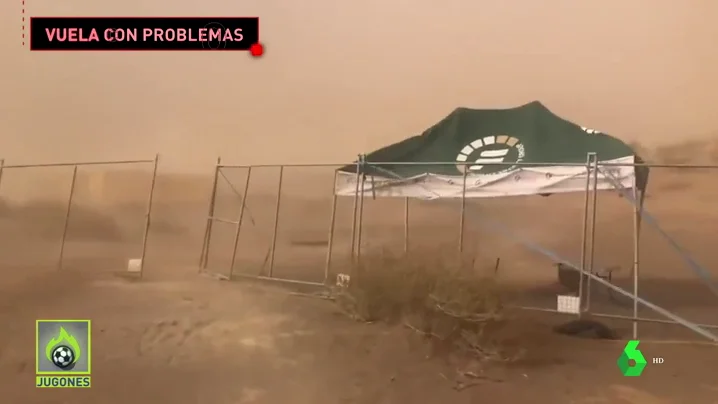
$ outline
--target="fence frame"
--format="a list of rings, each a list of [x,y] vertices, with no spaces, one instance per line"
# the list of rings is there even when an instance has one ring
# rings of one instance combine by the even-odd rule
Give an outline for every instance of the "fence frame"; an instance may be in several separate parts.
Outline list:
[[[72,205],[75,193],[78,167],[105,165],[105,166],[126,165],[152,164],[153,167],[151,181],[147,196],[146,209],[142,238],[140,262],[138,276],[141,280],[144,275],[145,261],[149,231],[151,224],[151,216],[160,154],[156,153],[153,159],[139,160],[118,160],[96,161],[80,161],[57,163],[48,163],[26,164],[6,165],[4,159],[0,159],[0,190],[1,190],[3,174],[5,170],[12,169],[37,168],[62,167],[73,167],[71,180],[66,205],[65,215],[63,223],[63,230],[61,238],[56,269],[59,271],[63,269],[64,257],[66,243],[70,217],[71,217]]]
[[[274,269],[279,221],[279,214],[281,209],[284,169],[292,167],[338,167],[343,165],[342,163],[326,164],[287,164],[275,165],[269,164],[247,165],[231,165],[223,164],[220,156],[215,165],[206,220],[204,236],[199,258],[198,273],[229,281],[234,277],[317,287],[324,287],[330,284],[329,277],[329,272],[332,261],[333,242],[336,219],[336,212],[337,196],[333,194],[329,225],[327,251],[324,272],[324,278],[322,282],[316,282],[274,277]],[[247,205],[246,201],[253,170],[259,168],[278,168],[279,172],[277,188],[277,195],[273,219],[273,229],[270,247],[267,257],[269,266],[266,275],[253,275],[238,273],[234,271],[239,244],[239,238]],[[228,275],[224,275],[208,269],[212,235],[213,222],[221,222],[235,225],[235,233]],[[215,216],[217,190],[220,177],[227,183],[233,192],[241,200],[238,218],[234,220]],[[240,193],[223,173],[224,168],[237,169],[247,169],[247,175],[244,182],[243,192]],[[352,227],[352,235],[356,234],[356,222]],[[358,205],[355,201],[355,210]]]
[[[576,266],[568,263],[570,267],[580,273],[579,300],[579,312],[573,315],[581,317],[586,313],[596,317],[610,318],[632,322],[633,340],[638,338],[638,324],[642,322],[682,325],[717,343],[718,338],[705,329],[718,329],[717,324],[694,324],[638,296],[640,277],[640,232],[643,207],[637,203],[643,198],[636,186],[631,189],[635,203],[633,207],[633,240],[632,291],[628,292],[594,274],[594,257],[597,208],[598,178],[601,167],[636,167],[687,169],[718,169],[718,165],[634,163],[600,163],[596,153],[588,153],[585,163],[519,163],[486,162],[482,165],[498,165],[540,167],[544,166],[586,167],[586,178],[582,231],[581,263]],[[301,164],[223,165],[219,158],[216,165],[204,239],[200,258],[199,273],[207,272],[207,261],[211,240],[212,221],[225,221],[236,225],[235,241],[229,280],[233,276],[233,272],[237,250],[237,239],[242,225],[241,220],[245,207],[251,168],[266,167],[279,167],[280,175],[274,221],[274,230],[269,254],[273,257],[276,247],[276,231],[281,200],[282,174],[285,167],[325,167],[356,166],[356,189],[351,197],[353,201],[352,212],[351,258],[354,263],[361,263],[361,258],[366,174],[362,166],[411,165],[462,165],[466,167],[474,163],[444,162],[366,162],[366,155],[359,155],[358,159],[351,163]],[[222,168],[243,168],[248,170],[244,193],[242,199],[239,218],[236,222],[213,217],[218,178]],[[632,316],[593,312],[590,307],[591,284],[595,282],[632,299]],[[323,283],[273,277],[273,259],[270,259],[269,276],[237,275],[245,278],[317,286],[330,286],[329,276],[331,268],[336,218],[336,204],[339,196],[333,191]],[[463,170],[459,234],[458,253],[462,253],[466,208],[466,180],[468,168]],[[404,197],[404,254],[409,250],[409,197]],[[639,302],[668,318],[655,319],[638,316]],[[555,309],[522,306],[518,309],[566,314]],[[337,173],[335,169],[334,182],[336,187]],[[374,177],[370,175],[372,183],[372,193]],[[352,273],[352,282],[359,281],[354,278]],[[584,296],[588,302],[584,306]],[[587,283],[584,288],[584,277]]]

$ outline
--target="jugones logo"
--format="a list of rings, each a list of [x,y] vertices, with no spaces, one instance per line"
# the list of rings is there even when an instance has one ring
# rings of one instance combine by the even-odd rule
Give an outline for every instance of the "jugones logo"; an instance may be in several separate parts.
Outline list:
[[[474,141],[464,147],[456,157],[456,161],[462,163],[473,161],[475,164],[467,166],[469,171],[480,174],[498,174],[513,170],[517,165],[486,165],[486,163],[501,163],[506,162],[517,163],[522,161],[525,157],[525,148],[517,138],[506,135],[500,135],[498,136],[488,136]],[[464,165],[461,164],[457,165],[460,172],[464,172]]]
[[[89,388],[91,384],[91,320],[36,320],[36,388]]]

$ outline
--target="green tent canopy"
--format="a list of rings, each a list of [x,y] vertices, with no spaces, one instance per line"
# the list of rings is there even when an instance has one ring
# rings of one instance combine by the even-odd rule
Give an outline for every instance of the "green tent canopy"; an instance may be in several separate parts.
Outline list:
[[[648,169],[631,165],[642,161],[630,147],[620,140],[595,130],[583,127],[557,116],[539,102],[533,102],[519,107],[507,109],[479,109],[459,108],[422,134],[382,148],[365,156],[361,170],[364,175],[364,191],[379,197],[413,197],[429,199],[459,197],[475,198],[558,193],[584,191],[588,172],[585,165],[588,153],[595,153],[600,163],[626,164],[601,167],[597,189],[614,189],[618,185],[643,191],[647,185]],[[357,191],[357,165],[345,166],[338,170],[335,192],[339,195],[354,195]]]

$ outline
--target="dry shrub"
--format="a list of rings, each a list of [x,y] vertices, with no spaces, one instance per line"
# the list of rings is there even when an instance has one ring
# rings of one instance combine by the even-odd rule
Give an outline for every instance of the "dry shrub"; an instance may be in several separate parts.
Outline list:
[[[362,257],[361,264],[354,266],[350,285],[338,290],[336,299],[345,311],[353,317],[366,322],[376,322],[401,323],[437,343],[446,351],[468,353],[484,360],[507,362],[519,359],[524,353],[520,347],[503,348],[500,339],[495,338],[498,332],[506,326],[508,320],[503,309],[503,295],[496,282],[494,274],[485,273],[474,267],[474,262],[454,262],[434,254],[410,257],[397,257],[385,253]]]

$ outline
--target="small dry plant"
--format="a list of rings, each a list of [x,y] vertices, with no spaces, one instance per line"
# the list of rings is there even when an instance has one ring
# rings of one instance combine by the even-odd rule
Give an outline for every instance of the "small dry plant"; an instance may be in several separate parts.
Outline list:
[[[493,271],[483,274],[474,262],[456,262],[436,254],[423,254],[419,256],[394,256],[385,253],[362,257],[361,264],[354,265],[350,285],[337,289],[336,300],[349,315],[358,320],[369,322],[403,323],[407,327],[423,335],[447,350],[471,354],[483,360],[508,362],[519,359],[521,352],[508,352],[502,349],[499,342],[492,335],[494,330],[500,329],[505,322],[501,295]]]

